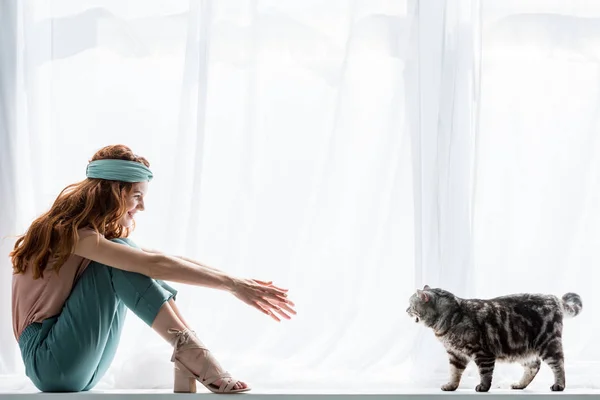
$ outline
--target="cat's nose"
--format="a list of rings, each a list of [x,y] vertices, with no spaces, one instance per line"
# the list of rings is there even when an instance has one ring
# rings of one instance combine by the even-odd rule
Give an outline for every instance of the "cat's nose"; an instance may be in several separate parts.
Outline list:
[[[407,313],[410,313],[410,308],[409,306],[406,310]]]

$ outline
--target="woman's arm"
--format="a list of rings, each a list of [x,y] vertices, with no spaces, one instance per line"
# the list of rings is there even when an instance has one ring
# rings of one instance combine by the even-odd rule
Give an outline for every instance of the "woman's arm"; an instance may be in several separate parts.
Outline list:
[[[201,263],[192,259],[182,256],[171,256],[191,263],[192,263],[212,271],[221,272],[219,269]],[[148,253],[164,255],[165,254],[157,250],[152,249],[142,248],[142,250]]]
[[[234,285],[234,278],[223,272],[208,269],[175,257],[171,257],[161,253],[147,253],[138,249],[107,240],[100,235],[96,234],[84,238],[76,244],[74,253],[82,257],[119,269],[139,273],[157,279],[225,290],[230,290]]]
[[[277,309],[276,312],[283,317],[287,319],[291,319],[288,314],[296,314],[296,311],[293,309],[294,303],[288,299],[286,299],[286,304],[281,305],[284,311]],[[188,262],[217,273],[223,273],[219,269],[206,265],[192,259],[182,256],[172,256],[182,260]],[[266,287],[270,287],[279,290],[281,294],[285,293],[289,290],[278,287],[274,285],[272,281],[267,282],[255,279],[250,280],[256,284]],[[142,248],[143,251],[148,253],[160,255],[165,255],[158,250]],[[272,317],[279,321],[279,319],[271,314]]]
[[[287,304],[294,305],[286,297],[285,291],[273,286],[266,286],[252,280],[236,278],[221,271],[190,262],[180,258],[168,256],[161,253],[152,253],[110,241],[98,234],[94,234],[77,241],[73,254],[119,269],[139,273],[147,276],[156,279],[224,290],[230,292],[241,300],[268,315],[273,316],[273,312],[281,313],[281,306],[289,312],[290,308]]]

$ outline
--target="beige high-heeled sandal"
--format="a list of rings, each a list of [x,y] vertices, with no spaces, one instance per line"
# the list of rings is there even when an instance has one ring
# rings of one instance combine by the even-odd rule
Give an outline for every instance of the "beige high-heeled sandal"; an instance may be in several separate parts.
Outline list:
[[[220,373],[223,369],[207,348],[202,343],[195,334],[195,332],[188,329],[181,331],[174,329],[169,329],[168,333],[175,335],[172,343],[174,347],[174,351],[171,360],[174,364],[174,393],[196,393],[196,380],[202,384],[209,390],[214,393],[220,394],[227,393],[227,394],[245,392],[251,390],[250,387],[239,389],[233,389],[239,380],[232,378],[228,372],[224,372]],[[177,358],[177,353],[190,349],[203,349],[205,355],[204,362],[202,369],[199,375],[195,375],[192,371],[180,362]],[[221,384],[218,386],[213,383],[221,379]]]

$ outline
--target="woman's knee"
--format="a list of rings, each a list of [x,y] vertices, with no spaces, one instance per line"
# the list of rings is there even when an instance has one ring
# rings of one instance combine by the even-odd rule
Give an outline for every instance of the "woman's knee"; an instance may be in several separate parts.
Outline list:
[[[101,270],[110,276],[112,275],[112,270],[110,266],[101,263],[96,261],[91,261],[89,265],[88,270],[92,270],[97,274],[99,270]],[[130,244],[122,238],[112,238],[114,239],[110,239],[110,241],[121,244],[130,246]]]

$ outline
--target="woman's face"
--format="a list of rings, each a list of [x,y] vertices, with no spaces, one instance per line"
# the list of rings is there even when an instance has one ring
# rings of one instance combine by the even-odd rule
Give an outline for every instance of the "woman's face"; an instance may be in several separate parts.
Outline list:
[[[127,211],[124,215],[119,222],[123,227],[130,227],[133,225],[134,219],[135,214],[139,211],[143,211],[145,209],[144,204],[144,197],[147,192],[148,188],[148,182],[139,182],[134,184],[131,191],[126,198]]]

